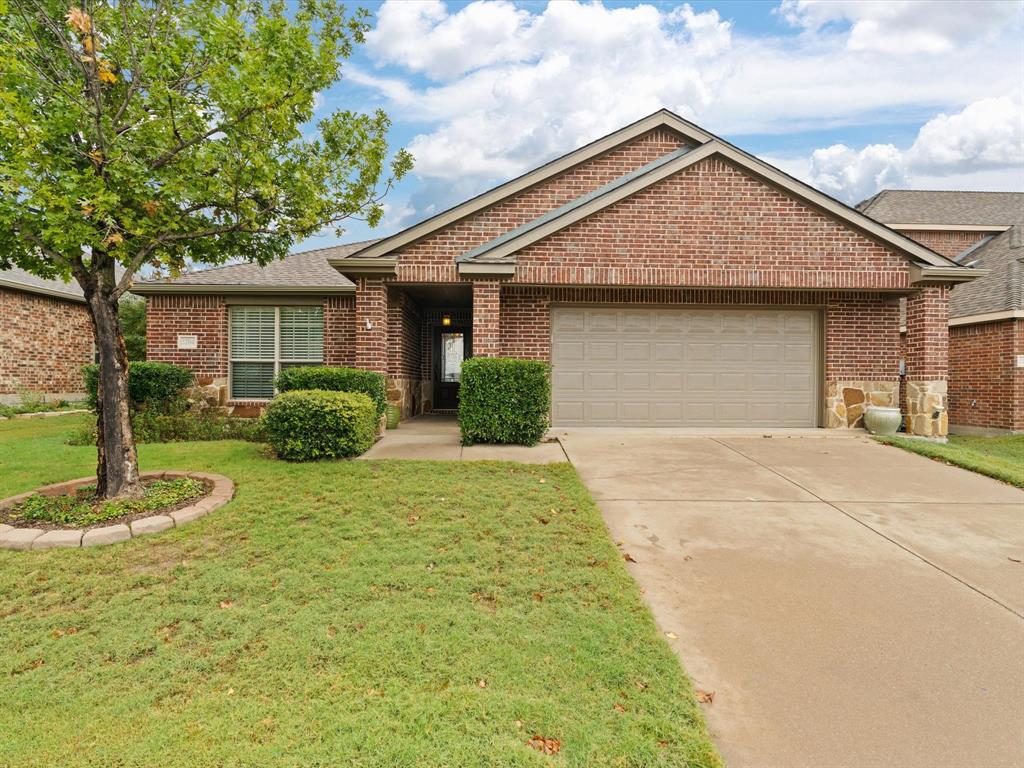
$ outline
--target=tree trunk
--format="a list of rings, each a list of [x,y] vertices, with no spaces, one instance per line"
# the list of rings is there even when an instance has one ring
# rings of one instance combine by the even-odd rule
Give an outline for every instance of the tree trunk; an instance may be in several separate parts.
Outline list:
[[[134,497],[141,496],[143,491],[139,473],[137,453],[130,417],[128,382],[128,360],[120,323],[117,300],[110,295],[110,289],[100,284],[85,289],[87,303],[93,326],[99,364],[97,403],[97,493],[100,498]]]

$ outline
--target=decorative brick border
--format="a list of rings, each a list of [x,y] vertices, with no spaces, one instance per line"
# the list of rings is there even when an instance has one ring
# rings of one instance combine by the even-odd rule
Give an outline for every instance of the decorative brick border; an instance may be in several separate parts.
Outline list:
[[[233,498],[235,484],[228,478],[220,474],[178,471],[154,471],[141,473],[142,480],[172,479],[185,477],[212,482],[212,491],[191,505],[163,515],[159,514],[120,524],[80,530],[46,530],[34,528],[21,528],[0,524],[0,549],[25,550],[39,550],[60,547],[83,547],[110,544],[184,525],[221,507]],[[19,503],[36,494],[55,496],[72,493],[82,486],[95,482],[95,477],[86,477],[46,486],[12,497],[0,500],[0,510]]]

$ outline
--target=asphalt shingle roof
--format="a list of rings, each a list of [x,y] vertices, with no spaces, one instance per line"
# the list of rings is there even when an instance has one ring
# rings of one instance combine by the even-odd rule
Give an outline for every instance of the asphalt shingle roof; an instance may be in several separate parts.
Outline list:
[[[963,257],[962,262],[990,272],[986,276],[954,287],[950,298],[950,314],[952,318],[1024,309],[1024,249],[1021,245],[1021,236],[1024,231],[1024,192],[980,192],[885,190],[858,205],[861,211],[886,224],[920,224],[1010,227],[1007,231],[996,234]]]
[[[252,263],[242,263],[210,268],[170,278],[146,281],[136,281],[135,286],[143,289],[148,285],[245,286],[264,289],[278,287],[329,288],[350,287],[354,284],[342,275],[327,262],[329,258],[345,257],[371,244],[373,240],[292,253],[263,267]]]
[[[0,270],[0,287],[7,287],[24,290],[29,292],[60,296],[79,301],[84,301],[84,295],[79,285],[75,281],[66,282],[59,280],[51,280],[38,277],[17,267],[4,270]]]

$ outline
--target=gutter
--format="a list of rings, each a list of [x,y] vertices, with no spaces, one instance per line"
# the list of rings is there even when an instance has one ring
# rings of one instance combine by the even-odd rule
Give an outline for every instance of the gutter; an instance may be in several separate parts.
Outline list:
[[[395,276],[397,267],[397,259],[391,258],[355,258],[339,257],[326,260],[332,267],[349,279],[356,278]]]
[[[83,304],[86,303],[84,296],[78,294],[62,292],[58,290],[37,286],[29,285],[20,282],[4,279],[0,276],[0,287],[7,288],[17,291],[22,292],[52,297]]]
[[[960,267],[944,267],[910,264],[908,269],[910,285],[918,285],[924,283],[937,282],[951,284],[967,283],[989,274],[989,270]]]
[[[278,285],[274,286],[200,284],[136,283],[129,288],[130,293],[142,296],[148,295],[199,294],[207,295],[232,294],[262,295],[266,294],[277,295],[322,295],[351,294],[355,292],[355,286],[306,286]]]

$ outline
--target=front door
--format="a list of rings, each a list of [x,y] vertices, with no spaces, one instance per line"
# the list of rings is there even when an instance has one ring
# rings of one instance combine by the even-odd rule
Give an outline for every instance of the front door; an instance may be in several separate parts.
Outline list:
[[[461,375],[461,363],[471,356],[470,328],[449,326],[436,328],[434,350],[434,391],[435,409],[449,410],[458,408],[458,397]]]

